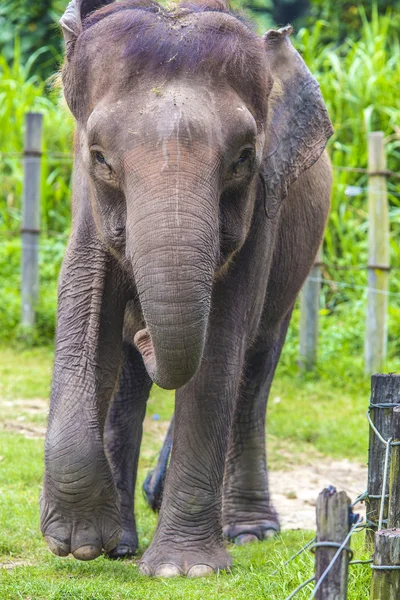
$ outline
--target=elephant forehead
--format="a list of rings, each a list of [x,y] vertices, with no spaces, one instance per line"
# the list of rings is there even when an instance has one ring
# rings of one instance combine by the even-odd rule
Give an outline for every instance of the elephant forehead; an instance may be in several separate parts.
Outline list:
[[[139,91],[133,91],[115,100],[106,97],[95,107],[88,119],[87,126],[88,137],[105,138],[127,149],[149,141],[156,147],[175,140],[177,147],[181,145],[189,148],[199,144],[212,149],[225,149],[231,142],[235,143],[237,138],[254,136],[257,132],[257,126],[254,117],[244,102],[235,91],[228,88],[216,90],[209,86],[199,87],[189,82],[175,81],[171,83],[162,82],[149,89],[149,85],[145,86]]]

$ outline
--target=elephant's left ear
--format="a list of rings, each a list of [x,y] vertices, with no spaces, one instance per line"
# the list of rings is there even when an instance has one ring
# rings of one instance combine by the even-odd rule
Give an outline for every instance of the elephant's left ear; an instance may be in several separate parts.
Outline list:
[[[266,212],[271,218],[275,215],[282,201],[287,195],[289,186],[298,178],[301,173],[313,165],[321,155],[329,138],[334,132],[317,82],[288,38],[293,29],[289,26],[279,30],[270,30],[263,37],[271,71],[274,82],[269,99],[267,131],[267,154],[261,171],[265,179],[266,195]]]

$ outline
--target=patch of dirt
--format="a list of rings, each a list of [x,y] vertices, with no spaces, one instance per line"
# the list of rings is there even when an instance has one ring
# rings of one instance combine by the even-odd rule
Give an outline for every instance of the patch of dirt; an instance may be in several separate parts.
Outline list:
[[[31,398],[29,399],[7,400],[0,400],[1,406],[10,409],[14,409],[21,410],[26,413],[38,414],[42,413],[47,414],[49,407],[49,403],[47,400],[40,398]]]
[[[17,567],[26,566],[30,566],[33,564],[27,560],[19,559],[10,560],[12,559],[4,561],[0,561],[0,568],[3,568],[7,570],[11,570]]]
[[[313,464],[300,465],[288,471],[270,471],[270,486],[273,503],[280,517],[282,529],[302,529],[315,530],[315,510],[317,497],[321,491],[329,485],[333,485],[340,491],[344,490],[353,502],[367,488],[367,466],[347,460],[335,460],[324,458],[320,458]],[[354,511],[365,517],[365,504],[358,504]]]
[[[41,438],[45,438],[46,428],[40,425],[37,425],[33,423],[27,423],[19,421],[15,421],[7,420],[4,424],[4,429],[8,431],[12,431],[21,434],[26,438],[30,439]]]

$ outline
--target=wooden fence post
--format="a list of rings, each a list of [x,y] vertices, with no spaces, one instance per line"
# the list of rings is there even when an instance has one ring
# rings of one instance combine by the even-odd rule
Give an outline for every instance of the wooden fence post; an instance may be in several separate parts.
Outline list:
[[[388,528],[400,528],[400,445],[391,445],[390,477],[389,478],[389,500],[388,523]],[[396,444],[400,444],[400,406],[393,407],[392,420],[392,431],[391,436]]]
[[[370,600],[398,600],[400,597],[400,529],[385,529],[376,533],[375,540],[375,544],[374,561],[372,566],[373,572]],[[384,569],[385,565],[387,567],[397,567],[397,569]]]
[[[317,502],[317,544],[323,544],[316,547],[316,585],[337,552],[339,546],[344,540],[350,531],[349,515],[350,501],[345,492],[338,492],[333,488],[323,489],[319,496]],[[349,555],[348,551],[343,550],[322,582],[315,594],[316,600],[347,600],[347,587]],[[324,543],[334,542],[332,547],[324,546]]]
[[[386,374],[378,374],[371,377],[371,398],[370,402],[371,410],[371,419],[374,425],[385,441],[393,436],[392,423],[393,406],[400,403],[400,375]],[[384,473],[384,468],[386,447],[371,427],[369,434],[368,475],[366,510],[367,519],[376,524],[378,522]],[[374,543],[374,534],[377,529],[375,525],[366,531],[366,545],[371,551]],[[384,515],[385,520],[387,517],[388,503],[386,500]],[[386,497],[389,492],[389,484],[384,491]]]
[[[27,113],[24,148],[24,176],[22,226],[21,230],[22,238],[22,282],[21,286],[22,302],[22,325],[28,328],[33,326],[35,322],[35,305],[38,299],[39,278],[38,267],[38,241],[40,230],[40,180],[42,133],[42,113]]]
[[[368,294],[365,347],[365,370],[367,374],[371,375],[382,370],[386,358],[387,344],[387,320],[389,269],[389,224],[387,190],[385,145],[383,132],[373,132],[368,135],[368,206],[369,220],[368,243],[369,250],[368,261]]]
[[[318,322],[320,303],[321,273],[322,253],[322,248],[320,247],[313,267],[308,277],[303,286],[300,299],[300,332],[299,336],[300,340],[299,349],[299,366],[304,371],[311,371],[314,367],[316,362],[318,338]]]

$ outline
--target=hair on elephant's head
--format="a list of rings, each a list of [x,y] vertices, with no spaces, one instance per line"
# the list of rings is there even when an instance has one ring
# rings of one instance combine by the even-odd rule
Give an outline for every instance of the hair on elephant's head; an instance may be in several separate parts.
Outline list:
[[[64,96],[77,122],[77,159],[91,191],[92,209],[101,237],[123,257],[131,270],[146,326],[135,335],[151,378],[163,387],[178,388],[192,377],[201,359],[207,326],[213,281],[244,244],[250,229],[258,190],[262,189],[267,218],[276,219],[290,184],[320,157],[332,128],[317,84],[289,40],[290,28],[267,32],[261,39],[250,26],[229,11],[226,0],[193,0],[167,10],[152,0],[126,0],[111,3],[104,0],[72,0],[61,20],[66,46],[66,58],[63,70]]]

